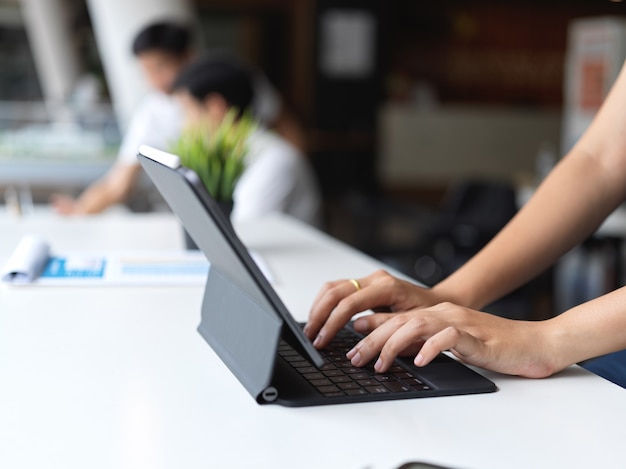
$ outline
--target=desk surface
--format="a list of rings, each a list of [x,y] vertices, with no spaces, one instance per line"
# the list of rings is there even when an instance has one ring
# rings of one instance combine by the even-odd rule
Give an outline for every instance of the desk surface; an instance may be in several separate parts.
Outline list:
[[[10,288],[0,286],[0,468],[232,468],[352,468],[391,469],[410,460],[424,460],[463,469],[623,467],[623,427],[626,416],[626,396],[624,390],[575,366],[549,379],[531,380],[482,372],[498,384],[498,393],[297,409],[257,405],[197,333],[202,292],[199,287],[168,287]],[[298,320],[305,319],[312,299],[325,279],[366,275],[381,264],[317,232],[282,217],[237,227],[246,244],[264,257],[276,278],[276,289]],[[0,264],[4,263],[23,232],[35,232],[46,236],[58,252],[68,249],[172,249],[183,245],[180,226],[170,215],[129,216],[119,215],[64,220],[48,215],[18,221],[0,216]]]

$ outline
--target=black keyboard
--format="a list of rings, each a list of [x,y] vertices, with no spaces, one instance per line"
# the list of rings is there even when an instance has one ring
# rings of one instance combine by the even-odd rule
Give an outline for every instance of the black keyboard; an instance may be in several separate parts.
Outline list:
[[[322,394],[326,397],[340,397],[348,395],[358,395],[396,393],[405,393],[432,390],[429,385],[400,365],[395,364],[386,373],[378,373],[374,370],[372,362],[361,368],[354,367],[346,357],[346,353],[354,346],[358,339],[350,330],[342,329],[325,349],[319,350],[320,354],[325,358],[326,362],[320,369],[311,363],[285,341],[281,341],[278,350],[278,354],[305,379]]]

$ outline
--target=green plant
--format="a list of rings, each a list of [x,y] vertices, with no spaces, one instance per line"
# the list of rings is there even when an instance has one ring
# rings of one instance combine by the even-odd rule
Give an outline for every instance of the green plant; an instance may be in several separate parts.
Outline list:
[[[248,140],[250,136],[257,126],[254,120],[249,114],[245,114],[238,119],[238,113],[236,109],[230,109],[219,125],[213,128],[205,122],[187,127],[173,144],[170,150],[180,157],[182,165],[196,172],[211,195],[216,200],[222,202],[231,202],[236,184],[245,168],[245,158],[249,150]]]

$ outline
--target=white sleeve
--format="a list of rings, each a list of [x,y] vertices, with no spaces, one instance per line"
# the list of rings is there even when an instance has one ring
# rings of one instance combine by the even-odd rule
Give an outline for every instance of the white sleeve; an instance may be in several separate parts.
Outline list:
[[[136,157],[139,147],[144,144],[166,151],[171,143],[179,134],[182,123],[182,112],[179,106],[172,98],[165,96],[148,96],[141,104],[133,116],[128,129],[123,138],[118,155],[117,162],[124,164],[137,164]]]
[[[124,135],[121,143],[117,159],[118,163],[129,165],[137,163],[136,158],[137,152],[140,146],[146,141],[149,136],[150,122],[150,116],[145,107],[140,107],[133,116],[127,131]]]
[[[233,198],[234,202],[233,212],[231,218],[234,223],[261,217],[268,214],[278,212],[285,212],[290,203],[290,199],[296,185],[299,172],[297,165],[297,155],[293,155],[282,148],[277,149],[265,150],[267,153],[259,155],[251,165],[247,167],[237,184]]]

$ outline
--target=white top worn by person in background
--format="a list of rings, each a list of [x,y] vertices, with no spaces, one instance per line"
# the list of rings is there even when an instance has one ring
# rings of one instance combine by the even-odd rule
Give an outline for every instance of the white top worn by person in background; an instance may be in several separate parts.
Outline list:
[[[292,145],[275,133],[261,129],[256,131],[250,138],[246,169],[237,184],[233,195],[234,205],[231,220],[236,223],[278,212],[286,213],[314,226],[321,226],[321,195],[313,172],[307,159]]]
[[[135,112],[128,129],[122,141],[117,159],[117,164],[138,165],[136,157],[139,147],[144,144],[167,152],[171,143],[179,137],[184,121],[183,111],[179,103],[173,96],[154,91],[145,97]],[[277,119],[282,103],[280,97],[264,75],[257,74],[254,81],[255,98],[252,107],[254,116],[263,128],[269,126]]]

